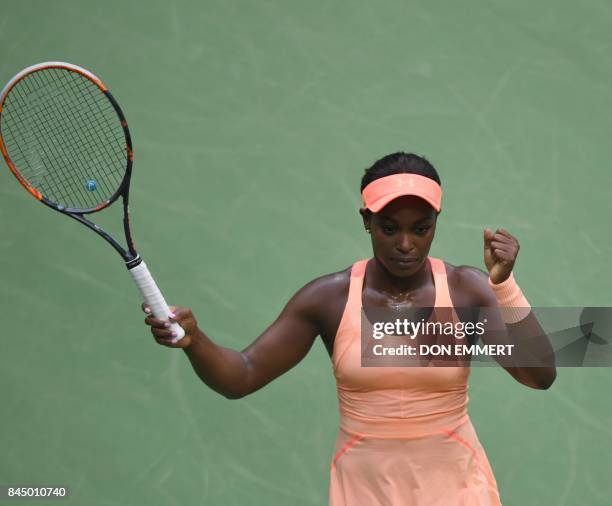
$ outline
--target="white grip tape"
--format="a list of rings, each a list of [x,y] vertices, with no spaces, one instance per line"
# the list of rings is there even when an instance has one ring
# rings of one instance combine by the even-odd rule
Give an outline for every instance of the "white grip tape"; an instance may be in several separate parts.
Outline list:
[[[135,282],[138,287],[145,302],[151,307],[153,315],[158,319],[163,320],[167,320],[170,313],[169,308],[162,294],[150,273],[144,261],[129,270]],[[177,341],[183,338],[185,334],[184,330],[176,323],[172,323],[169,329],[177,333],[177,337],[173,339]]]

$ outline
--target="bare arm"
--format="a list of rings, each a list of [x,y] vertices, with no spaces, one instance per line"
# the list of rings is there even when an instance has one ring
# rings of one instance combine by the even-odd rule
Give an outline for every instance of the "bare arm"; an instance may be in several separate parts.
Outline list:
[[[274,322],[244,350],[237,351],[216,344],[199,328],[190,308],[176,308],[174,321],[178,322],[185,330],[186,336],[176,343],[172,343],[170,331],[164,327],[165,322],[149,316],[145,319],[158,343],[171,347],[183,348],[199,378],[212,389],[230,399],[240,398],[256,391],[293,367],[305,357],[317,336],[321,333],[322,312],[335,284],[337,287],[337,277],[331,275],[319,278],[307,284],[292,297]]]
[[[533,312],[529,313],[525,319],[513,324],[504,324],[496,298],[488,283],[488,274],[476,268],[463,266],[459,269],[463,286],[470,291],[474,301],[474,306],[485,308],[483,312],[488,320],[487,327],[494,329],[504,329],[503,332],[496,331],[483,335],[483,341],[487,344],[515,344],[512,357],[496,356],[496,361],[520,383],[535,389],[547,389],[552,385],[556,377],[556,370],[554,360],[554,353],[549,339]],[[516,362],[520,365],[510,365]]]

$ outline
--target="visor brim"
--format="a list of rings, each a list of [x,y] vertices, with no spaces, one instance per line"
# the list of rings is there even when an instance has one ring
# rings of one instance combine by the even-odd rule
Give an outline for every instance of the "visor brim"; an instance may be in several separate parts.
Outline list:
[[[440,208],[434,200],[426,196],[419,194],[415,193],[411,193],[404,191],[388,194],[378,199],[371,203],[365,207],[376,214],[392,201],[400,197],[405,196],[415,196],[420,198],[424,200],[432,207],[438,212],[440,212]]]

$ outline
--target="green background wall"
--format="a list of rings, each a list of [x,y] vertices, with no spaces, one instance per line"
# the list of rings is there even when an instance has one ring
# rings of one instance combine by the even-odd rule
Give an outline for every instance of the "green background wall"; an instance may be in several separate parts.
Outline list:
[[[432,254],[453,263],[482,266],[482,229],[504,225],[522,244],[515,275],[532,304],[546,306],[610,305],[612,242],[610,235],[612,68],[612,4],[602,1],[317,1],[61,1],[3,0],[0,21],[0,83],[22,68],[44,60],[65,60],[97,72],[122,104],[133,134],[135,150],[132,207],[136,243],[170,302],[192,307],[203,329],[219,343],[242,350],[274,319],[292,293],[314,277],[343,269],[371,252],[359,219],[359,181],[364,168],[387,153],[402,149],[427,156],[440,171],[446,195]],[[70,505],[326,505],[329,467],[338,421],[334,382],[329,359],[320,341],[300,365],[261,391],[240,401],[229,401],[201,385],[182,352],[156,346],[143,324],[139,296],[118,256],[95,235],[30,199],[5,167],[0,172],[0,294],[4,320],[0,349],[0,484],[65,484],[71,489]],[[470,413],[496,474],[504,505],[609,505],[611,500],[612,413],[609,369],[562,369],[550,391],[535,391],[518,384],[502,369],[480,368],[472,371]],[[114,231],[114,209],[101,221]]]

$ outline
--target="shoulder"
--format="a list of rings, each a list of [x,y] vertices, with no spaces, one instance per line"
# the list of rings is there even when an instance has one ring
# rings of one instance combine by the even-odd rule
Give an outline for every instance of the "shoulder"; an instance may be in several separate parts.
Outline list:
[[[452,294],[453,299],[458,299],[457,305],[468,306],[487,306],[495,304],[495,297],[488,283],[488,273],[478,268],[467,265],[456,266],[444,261],[446,267],[448,283]]]
[[[312,315],[319,315],[327,308],[336,302],[345,301],[348,294],[351,275],[351,267],[347,267],[346,269],[321,276],[312,280],[307,283],[295,293],[289,302],[289,304]]]
[[[301,303],[311,307],[316,307],[334,300],[347,296],[349,290],[351,266],[343,270],[318,277],[304,285],[293,297],[298,299]]]

